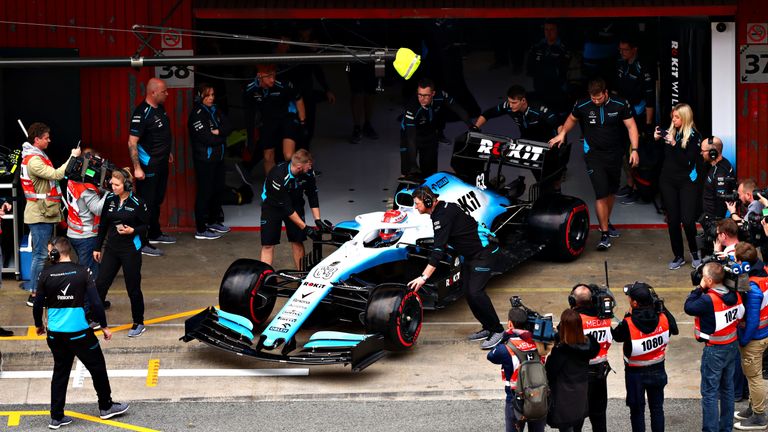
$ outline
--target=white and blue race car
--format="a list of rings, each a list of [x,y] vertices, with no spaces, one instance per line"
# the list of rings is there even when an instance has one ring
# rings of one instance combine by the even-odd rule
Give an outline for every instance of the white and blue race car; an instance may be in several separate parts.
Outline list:
[[[218,308],[211,307],[186,321],[184,341],[198,340],[218,348],[264,360],[304,364],[351,364],[353,371],[362,370],[390,351],[409,349],[416,343],[423,321],[423,311],[441,309],[461,297],[461,257],[446,252],[429,282],[417,293],[408,289],[406,283],[420,274],[432,252],[433,234],[430,216],[417,213],[412,204],[411,191],[420,185],[428,186],[444,201],[455,202],[493,234],[501,252],[496,275],[535,255],[541,255],[560,260],[575,259],[583,252],[589,228],[589,216],[586,204],[577,198],[554,193],[539,194],[537,184],[530,188],[529,199],[519,199],[526,189],[522,176],[507,184],[499,181],[502,165],[539,171],[539,178],[548,179],[562,173],[559,169],[543,169],[549,152],[546,144],[516,140],[473,132],[468,134],[452,160],[457,174],[441,172],[399,190],[394,201],[404,216],[399,223],[382,222],[384,211],[368,213],[338,224],[319,241],[313,241],[313,250],[305,259],[305,270],[277,270],[257,260],[239,259],[230,266],[222,279]],[[333,330],[318,330],[306,338],[299,349],[299,330],[318,326]],[[378,235],[383,231],[398,230],[396,241],[383,242]],[[499,167],[493,187],[485,183],[495,166]],[[273,316],[278,296],[288,299]],[[350,324],[364,327],[364,332],[347,332]],[[324,257],[323,252],[336,249]]]

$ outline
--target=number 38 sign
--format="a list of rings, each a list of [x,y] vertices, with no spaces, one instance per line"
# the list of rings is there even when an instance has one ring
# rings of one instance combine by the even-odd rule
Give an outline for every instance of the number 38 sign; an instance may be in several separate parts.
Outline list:
[[[768,83],[768,45],[742,45],[740,51],[740,83]]]
[[[168,88],[194,88],[194,67],[185,65],[166,65],[155,67],[155,76],[165,81]],[[193,56],[193,50],[162,50],[163,55],[168,57],[179,56]]]

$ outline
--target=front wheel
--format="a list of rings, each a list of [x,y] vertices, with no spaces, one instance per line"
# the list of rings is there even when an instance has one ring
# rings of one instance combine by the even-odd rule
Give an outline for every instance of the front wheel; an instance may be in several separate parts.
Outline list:
[[[423,321],[423,308],[421,300],[417,293],[402,285],[384,284],[376,287],[371,294],[365,314],[366,322],[366,332],[371,333],[378,333],[383,335],[389,343],[388,349],[395,351],[409,349],[415,344],[421,329]]]
[[[534,203],[529,215],[528,223],[531,229],[532,240],[546,245],[543,254],[548,258],[560,261],[570,261],[579,257],[584,250],[589,232],[589,211],[587,206],[581,199],[565,195],[554,194],[543,196]]]
[[[229,266],[222,279],[219,296],[219,306],[222,310],[245,317],[252,321],[255,327],[265,322],[270,315],[274,307],[276,299],[276,293],[274,289],[264,285],[274,276],[274,270],[270,265],[253,259],[238,259]]]

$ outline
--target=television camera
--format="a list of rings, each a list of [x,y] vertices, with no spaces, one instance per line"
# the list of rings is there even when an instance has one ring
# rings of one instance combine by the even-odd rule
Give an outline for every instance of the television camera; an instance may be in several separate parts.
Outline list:
[[[68,180],[79,182],[92,184],[103,190],[111,190],[110,181],[113,171],[118,169],[115,165],[103,158],[92,154],[86,154],[70,159],[65,170],[65,175]]]
[[[522,308],[527,314],[527,321],[524,330],[530,331],[534,340],[541,342],[553,342],[555,335],[552,317],[551,315],[543,315],[525,306],[519,296],[513,296],[509,298],[512,308]]]

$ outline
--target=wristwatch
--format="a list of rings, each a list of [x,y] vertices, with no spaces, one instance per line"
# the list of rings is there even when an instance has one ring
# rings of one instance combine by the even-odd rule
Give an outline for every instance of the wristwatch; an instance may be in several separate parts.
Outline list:
[[[638,152],[638,148],[631,148],[631,152]]]

